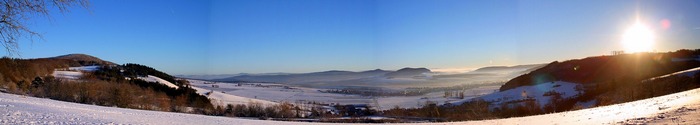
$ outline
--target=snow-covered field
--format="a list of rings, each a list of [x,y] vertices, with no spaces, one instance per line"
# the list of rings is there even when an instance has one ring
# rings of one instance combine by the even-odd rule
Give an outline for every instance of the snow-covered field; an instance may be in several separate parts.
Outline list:
[[[196,90],[199,94],[207,96],[210,99],[214,105],[221,105],[234,104],[232,105],[241,104],[250,104],[251,102],[260,103],[267,106],[278,104],[279,103],[263,100],[250,98],[233,95],[224,93],[217,91],[212,91],[209,89],[204,89],[197,87],[191,87]]]
[[[323,89],[300,87],[292,87],[282,84],[260,83],[244,83],[240,84],[228,83],[214,83],[198,80],[189,80],[191,85],[200,91],[201,88],[205,92],[209,92],[214,89],[215,95],[228,96],[235,96],[261,100],[265,100],[273,102],[288,102],[292,103],[301,102],[313,102],[341,104],[369,104],[383,110],[389,109],[397,106],[405,108],[409,108],[422,107],[428,101],[439,104],[443,104],[449,102],[459,100],[455,98],[443,98],[444,92],[434,92],[419,96],[408,96],[378,97],[374,98],[365,96],[330,93],[325,93],[318,91]],[[472,89],[465,92],[465,97],[470,98],[491,93],[499,88],[497,86],[487,86],[483,87]],[[236,99],[242,103],[244,103],[246,99]],[[219,87],[212,87],[215,85]]]
[[[29,97],[4,93],[0,93],[0,124],[160,124],[164,125],[179,124],[234,124],[238,125],[261,124],[304,124],[302,123],[296,123],[272,121],[251,120],[247,119],[220,117],[189,114],[129,109],[111,107],[107,107],[66,102],[40,98]]]
[[[287,102],[294,103],[301,100],[323,102],[334,102],[347,104],[350,103],[370,103],[371,99],[364,97],[353,95],[322,93],[318,91],[318,89],[298,87],[287,87],[287,88],[280,84],[260,83],[244,83],[238,86],[240,84],[228,83],[223,83],[207,84],[206,81],[194,80],[189,80],[191,85],[196,88],[203,89],[207,92],[214,89],[214,92],[224,92],[223,94],[231,95],[255,99],[266,100],[274,102]],[[219,86],[214,88],[213,85]]]
[[[316,123],[269,121],[198,115],[166,112],[150,111],[98,106],[65,102],[47,99],[0,93],[0,124],[216,124],[259,125],[274,124],[278,125],[283,124],[332,124],[330,123]],[[687,91],[654,98],[613,105],[568,112],[533,116],[503,119],[458,122],[436,123],[406,123],[409,124],[423,124],[427,125],[434,124],[568,124],[608,124],[631,123],[648,122],[661,124],[670,123],[674,123],[689,124],[698,123],[698,109],[700,105],[700,89],[695,89]]]
[[[561,81],[553,81],[555,82],[550,82],[529,86],[523,86],[500,92],[493,93],[479,97],[477,97],[483,99],[486,101],[493,102],[497,105],[504,102],[520,100],[529,99],[535,99],[541,105],[548,104],[551,97],[546,95],[545,93],[550,92],[556,92],[560,94],[562,98],[570,98],[579,94],[579,92],[575,89],[577,85],[581,85],[579,84]],[[461,102],[457,102],[456,104],[461,104]],[[467,101],[472,99],[467,99]]]

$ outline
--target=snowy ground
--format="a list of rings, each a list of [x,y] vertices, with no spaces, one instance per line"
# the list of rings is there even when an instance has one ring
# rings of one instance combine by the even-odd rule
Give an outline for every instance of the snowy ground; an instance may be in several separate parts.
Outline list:
[[[238,96],[233,95],[224,93],[217,91],[212,91],[209,89],[204,89],[197,87],[191,87],[196,90],[197,90],[197,93],[207,96],[212,102],[215,105],[219,105],[223,106],[229,104],[234,104],[232,105],[241,104],[250,104],[251,102],[260,103],[263,105],[269,106],[278,104],[279,103],[263,100],[250,98]],[[206,94],[209,93],[208,95]]]
[[[189,80],[192,86],[198,89],[203,89],[204,92],[208,92],[213,89],[216,94],[244,97],[252,99],[263,100],[274,102],[288,102],[292,103],[301,102],[309,102],[313,101],[330,104],[330,103],[339,104],[369,104],[383,110],[389,109],[398,106],[404,108],[410,108],[421,107],[428,101],[440,104],[448,102],[460,100],[456,98],[443,98],[444,92],[435,92],[420,96],[407,96],[379,97],[375,98],[355,95],[329,93],[325,93],[318,91],[323,89],[300,87],[292,87],[282,84],[260,83],[242,83],[241,85],[232,83],[215,83],[198,80]],[[483,87],[472,89],[465,92],[465,97],[470,98],[491,93],[498,89],[498,86],[487,86]],[[212,87],[215,85],[219,87]]]
[[[91,72],[95,71],[99,69],[99,66],[84,66],[80,67],[70,67],[66,70],[67,69],[59,70],[55,70],[51,75],[57,78],[72,79],[78,79],[83,76],[83,72]]]
[[[697,110],[700,109],[700,104],[690,104],[680,108],[669,111],[658,113],[654,115],[646,117],[642,117],[629,119],[622,122],[624,124],[691,124],[695,125],[700,124],[700,111]]]
[[[54,71],[51,75],[57,78],[70,79],[77,79],[81,78],[83,73],[79,71]]]
[[[506,102],[510,101],[514,101],[528,99],[534,99],[541,105],[548,104],[551,97],[544,93],[551,92],[556,92],[560,94],[562,98],[570,98],[575,96],[580,93],[574,88],[579,84],[561,81],[553,81],[555,82],[550,82],[529,86],[524,86],[500,92],[491,93],[477,98],[480,98],[490,102],[495,102],[494,106],[495,105]],[[460,101],[453,103],[458,105],[465,101],[468,101],[472,99],[468,99]]]
[[[244,119],[165,112],[149,111],[97,106],[58,101],[54,100],[0,93],[0,124],[236,124],[245,125],[252,124],[259,125],[274,124],[278,125],[283,124],[311,124],[303,122],[289,122],[254,120]],[[524,117],[490,120],[458,122],[436,123],[407,123],[410,124],[423,124],[427,125],[434,124],[608,124],[639,123],[633,120],[644,120],[640,123],[647,123],[669,124],[673,123],[692,124],[697,123],[699,118],[697,109],[700,105],[700,89],[695,89],[687,91],[654,98],[613,105],[568,112]],[[312,123],[315,124],[332,124],[330,123]],[[665,118],[658,118],[662,116]]]
[[[0,124],[161,124],[165,125],[178,124],[235,124],[239,125],[256,124],[303,124],[299,123],[254,120],[234,118],[208,116],[191,114],[164,112],[140,110],[98,106],[66,102],[40,98],[29,97],[4,93],[0,93]]]
[[[178,88],[179,88],[178,86],[170,82],[155,76],[149,75],[146,77],[140,77],[138,78],[148,82],[153,82],[163,84],[169,87],[177,89]]]
[[[101,67],[99,66],[82,66],[80,67],[69,67],[69,70],[80,71],[87,71],[92,72],[97,70]]]

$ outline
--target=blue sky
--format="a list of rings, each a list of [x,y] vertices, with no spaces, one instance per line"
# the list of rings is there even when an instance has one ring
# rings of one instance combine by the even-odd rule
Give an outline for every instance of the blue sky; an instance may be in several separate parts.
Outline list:
[[[655,51],[669,51],[685,48],[695,49],[700,47],[700,1],[592,1],[588,0],[574,1],[438,0],[260,0],[215,0],[211,1],[189,0],[92,0],[90,9],[74,8],[69,14],[53,13],[52,19],[36,18],[28,23],[33,30],[44,34],[45,41],[36,41],[32,43],[25,39],[21,44],[19,52],[22,58],[48,57],[73,53],[84,53],[119,63],[137,63],[147,65],[172,74],[218,74],[284,72],[309,72],[329,70],[344,70],[357,71],[381,68],[393,70],[405,67],[424,67],[436,69],[475,68],[486,66],[544,63],[607,54],[613,50],[621,50],[621,37],[625,29],[634,23],[637,10],[641,20],[655,31],[657,37]],[[672,26],[666,30],[660,27],[660,20],[670,20]]]

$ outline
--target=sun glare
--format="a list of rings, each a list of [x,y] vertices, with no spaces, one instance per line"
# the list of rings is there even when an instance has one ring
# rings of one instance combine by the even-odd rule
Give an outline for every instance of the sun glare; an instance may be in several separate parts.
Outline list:
[[[622,44],[625,50],[625,52],[633,53],[640,52],[648,52],[652,50],[654,45],[654,34],[651,29],[650,29],[639,21],[636,22],[636,23],[631,26],[633,27],[628,28],[625,32],[622,39]]]

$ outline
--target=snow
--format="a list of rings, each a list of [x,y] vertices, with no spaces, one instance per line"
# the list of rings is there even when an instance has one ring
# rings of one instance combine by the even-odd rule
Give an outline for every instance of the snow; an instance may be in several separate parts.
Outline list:
[[[0,93],[0,117],[0,124],[241,124],[245,125],[249,124],[264,125],[273,124],[277,125],[296,124],[334,124],[328,123],[288,122],[276,121],[254,120],[234,118],[177,113],[139,110],[89,105],[58,101],[47,99]],[[514,118],[474,121],[457,122],[435,123],[404,123],[407,125],[413,124],[424,125],[467,124],[586,124],[611,124],[622,123],[631,119],[642,119],[652,117],[657,117],[661,114],[666,115],[663,117],[675,117],[693,120],[697,123],[698,112],[692,108],[697,109],[700,104],[700,89],[695,89],[678,93],[658,97],[619,104],[567,112]],[[684,108],[690,108],[687,112],[675,113],[666,113],[669,112],[678,112]],[[650,122],[662,124],[670,121],[661,120]]]
[[[694,104],[692,105],[687,105],[677,109],[665,112],[659,113],[657,115],[646,117],[635,118],[629,119],[624,121],[623,124],[693,124],[695,125],[700,124],[700,111],[697,110],[700,108],[700,104]]]
[[[83,73],[79,71],[55,71],[52,73],[52,77],[53,76],[57,78],[72,79],[77,79],[81,78]]]
[[[0,120],[0,124],[160,124],[164,125],[187,124],[230,124],[247,125],[258,124],[262,125],[281,124],[309,124],[307,123],[301,123],[274,121],[267,121],[246,119],[222,117],[166,112],[140,110],[98,106],[58,101],[54,100],[17,95],[0,93]]]
[[[92,72],[97,70],[101,67],[99,66],[82,66],[80,67],[69,67],[69,70],[78,71],[85,71]]]
[[[83,74],[83,72],[93,72],[99,69],[101,67],[99,66],[83,66],[79,67],[70,67],[66,70],[55,70],[51,75],[57,78],[69,79],[73,79],[73,80],[81,78]]]
[[[310,88],[285,85],[286,84],[258,83],[241,83],[241,87],[236,83],[223,83],[205,84],[209,82],[198,80],[189,80],[193,88],[202,89],[201,92],[209,92],[214,89],[212,96],[218,95],[227,96],[229,95],[259,100],[264,100],[272,102],[288,102],[292,103],[301,102],[316,102],[330,104],[368,104],[380,110],[386,110],[398,106],[404,108],[414,108],[421,107],[429,101],[439,104],[443,104],[447,102],[455,101],[461,99],[453,98],[444,98],[444,92],[434,92],[419,96],[404,96],[382,97],[371,97],[355,95],[328,93],[321,92],[318,90],[326,90],[324,89]],[[465,97],[469,98],[490,93],[498,89],[498,86],[485,86],[465,91]],[[213,85],[217,85],[219,87],[213,87]]]
[[[228,94],[217,91],[213,91],[192,86],[191,89],[192,88],[196,90],[198,94],[204,95],[211,99],[213,104],[216,105],[220,105],[222,106],[228,104],[236,105],[237,104],[249,104],[253,102],[257,103],[261,103],[263,105],[269,106],[276,105],[277,103],[269,101],[249,98],[238,96]],[[206,94],[209,93],[209,95]]]
[[[442,105],[447,103],[459,101],[464,99],[461,99],[453,97],[449,97],[445,98],[444,96],[444,92],[434,92],[419,96],[401,96],[379,97],[377,100],[379,105],[378,109],[383,110],[387,110],[398,106],[402,108],[417,108],[422,107],[428,102],[434,103],[438,105]],[[498,90],[499,86],[485,86],[471,89],[464,92],[465,96],[465,99],[470,99],[476,97],[489,94],[493,92],[494,90]]]
[[[549,103],[551,96],[545,96],[545,92],[553,91],[562,94],[561,97],[564,98],[570,98],[575,96],[580,93],[574,88],[579,84],[569,82],[561,81],[555,81],[551,82],[542,83],[530,86],[523,86],[508,90],[500,92],[493,93],[479,97],[480,98],[490,102],[495,102],[495,106],[501,103],[512,101],[515,101],[529,99],[535,99],[541,105]],[[460,105],[462,102],[472,100],[471,99],[455,103]]]
[[[154,82],[158,83],[163,84],[172,88],[177,88],[175,89],[179,88],[178,86],[168,81],[162,79],[158,77],[150,75],[146,76],[148,77],[140,77],[138,78],[148,82]]]
[[[261,83],[241,83],[241,87],[236,83],[225,83],[205,84],[206,81],[194,80],[189,80],[192,86],[208,90],[213,90],[216,92],[223,92],[226,94],[249,98],[255,99],[266,100],[274,102],[288,102],[293,103],[300,100],[322,102],[326,103],[329,102],[338,102],[346,104],[351,103],[362,103],[366,104],[371,102],[371,99],[355,95],[336,94],[330,93],[324,93],[317,91],[318,89],[298,87],[291,87],[285,88],[283,84]],[[211,85],[218,85],[219,87],[214,87]]]
[[[0,124],[333,124],[331,123],[315,123],[270,121],[243,119],[165,112],[149,111],[89,105],[58,101],[47,99],[0,93]],[[548,124],[633,124],[642,123],[665,124],[700,124],[700,114],[697,110],[700,106],[700,88],[687,91],[648,99],[613,105],[591,108],[575,111],[514,118],[474,121],[438,123],[406,123],[409,124]],[[318,92],[322,89],[298,87],[291,87],[280,84],[258,83],[247,83],[241,86],[229,83],[219,83],[209,84],[204,81],[190,80],[192,87],[202,94],[213,92],[209,96],[215,104],[246,104],[250,102],[260,102],[266,105],[284,101],[292,102],[301,100],[322,102],[327,103],[331,102],[349,104],[372,104],[375,99],[361,96]],[[481,95],[484,100],[500,103],[525,99],[535,99],[542,105],[548,103],[550,97],[544,96],[544,92],[553,91],[561,93],[563,98],[575,97],[579,93],[574,88],[579,84],[561,81],[556,81],[529,86],[524,86],[505,91],[488,94],[493,88],[481,88],[485,91],[472,92],[474,96]],[[453,101],[449,99],[440,100],[439,93],[430,93],[424,96],[394,97],[380,97],[375,100],[382,108],[390,108],[394,105],[410,107],[420,106],[420,100],[443,101],[463,102],[470,99]],[[82,75],[80,71],[54,71],[53,75],[57,77],[72,78],[78,78]],[[685,75],[699,72],[700,68],[693,69],[679,72],[657,78],[680,74]],[[167,85],[169,82],[153,76],[142,78],[160,82]],[[583,106],[593,105],[594,101],[578,102]]]

